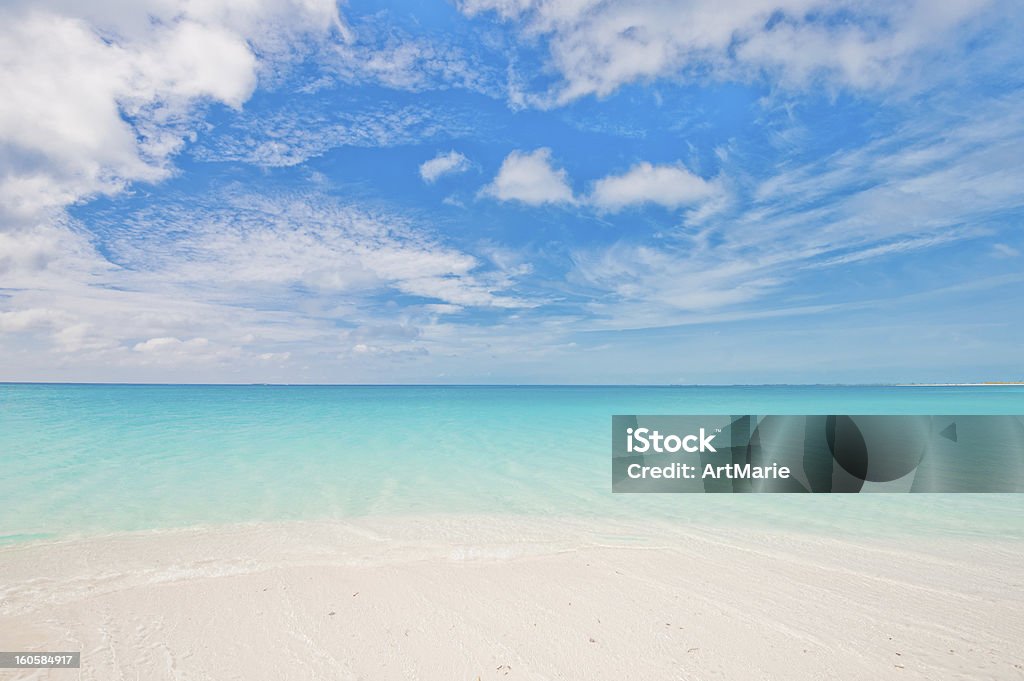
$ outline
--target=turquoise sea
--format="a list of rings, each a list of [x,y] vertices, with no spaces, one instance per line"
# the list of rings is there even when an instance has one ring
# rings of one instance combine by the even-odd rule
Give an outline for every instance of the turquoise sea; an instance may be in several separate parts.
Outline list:
[[[610,417],[614,414],[843,414],[1024,414],[1024,386],[937,387],[793,386],[742,387],[278,386],[188,386],[0,384],[0,543],[221,523],[415,514],[504,514],[667,518],[687,522],[744,524],[836,533],[936,534],[1024,538],[1024,495],[612,495],[610,481]]]

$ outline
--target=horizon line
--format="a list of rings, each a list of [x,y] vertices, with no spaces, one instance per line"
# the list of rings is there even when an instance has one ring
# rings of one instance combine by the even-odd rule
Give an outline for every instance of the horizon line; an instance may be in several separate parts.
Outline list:
[[[892,382],[848,383],[844,382],[826,383],[701,383],[627,384],[605,383],[310,383],[226,382],[212,383],[190,382],[181,383],[159,382],[87,381],[0,381],[0,385],[75,386],[128,386],[151,387],[430,387],[434,388],[443,387],[554,387],[587,388],[682,388],[769,387],[975,387],[1024,386],[1024,381],[938,382]]]

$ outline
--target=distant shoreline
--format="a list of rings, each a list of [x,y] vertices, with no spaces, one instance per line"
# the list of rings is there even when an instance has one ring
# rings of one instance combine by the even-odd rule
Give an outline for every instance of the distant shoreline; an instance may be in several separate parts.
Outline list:
[[[1024,382],[1018,381],[1007,381],[1003,382],[995,381],[990,382],[968,383],[916,383],[894,384],[894,387],[990,387],[1013,386],[1024,386]]]
[[[549,383],[251,383],[171,383],[115,382],[39,381],[0,381],[0,386],[118,386],[141,387],[307,387],[414,388],[820,388],[824,387],[845,388],[928,387],[975,387],[1024,386],[1024,381],[1012,381],[901,383],[774,383],[752,384],[684,384],[676,383],[654,384],[619,384],[583,383],[571,384]]]

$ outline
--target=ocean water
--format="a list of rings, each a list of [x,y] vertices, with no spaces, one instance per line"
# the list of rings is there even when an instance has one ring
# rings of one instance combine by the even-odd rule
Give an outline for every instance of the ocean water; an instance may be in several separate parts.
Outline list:
[[[856,534],[961,535],[1024,538],[1024,495],[612,495],[610,479],[610,418],[612,414],[735,413],[774,414],[1024,414],[1024,386],[940,387],[790,386],[746,387],[268,386],[167,386],[0,384],[0,543],[223,523],[419,514],[509,514],[611,518],[645,518]]]

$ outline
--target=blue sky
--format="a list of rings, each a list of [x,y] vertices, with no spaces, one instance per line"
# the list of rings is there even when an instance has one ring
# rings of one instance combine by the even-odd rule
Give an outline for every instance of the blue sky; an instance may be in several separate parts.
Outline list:
[[[798,0],[370,2],[239,0],[70,3],[8,2],[0,16],[0,200],[0,380],[349,383],[753,383],[1024,380],[1024,235],[1024,10],[1012,2],[825,2]]]

